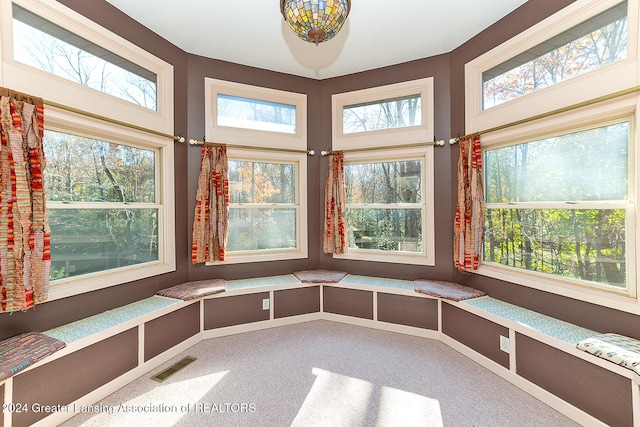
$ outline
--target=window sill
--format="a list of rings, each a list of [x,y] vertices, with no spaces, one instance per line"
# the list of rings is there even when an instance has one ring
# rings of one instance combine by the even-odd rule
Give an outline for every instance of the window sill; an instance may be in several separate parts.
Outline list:
[[[435,266],[435,260],[432,258],[423,254],[403,253],[392,253],[385,251],[367,251],[351,249],[348,254],[334,254],[333,257],[337,259],[380,262],[431,266]]]
[[[227,253],[225,261],[221,262],[211,262],[206,263],[207,266],[233,264],[250,263],[260,262],[300,259],[304,259],[308,258],[308,254],[307,250],[299,250],[294,249],[290,250],[272,250],[264,251],[264,253],[249,252],[241,253]]]

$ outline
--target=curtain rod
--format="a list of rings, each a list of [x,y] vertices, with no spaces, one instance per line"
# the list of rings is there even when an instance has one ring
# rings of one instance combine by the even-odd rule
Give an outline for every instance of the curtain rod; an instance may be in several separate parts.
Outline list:
[[[100,120],[125,127],[168,138],[181,143],[185,142],[185,138],[181,135],[177,136],[146,128],[129,123],[96,114],[62,104],[53,101],[43,100],[43,104],[64,110]]]
[[[305,149],[291,149],[268,147],[261,147],[245,145],[229,144],[210,142],[201,141],[193,139],[189,139],[189,144],[195,146],[206,146],[225,145],[228,147],[246,149],[250,149],[268,151],[288,152],[295,153],[305,153],[311,156],[315,155],[315,151],[312,149],[303,150]]]
[[[555,115],[598,103],[635,93],[640,92],[640,85],[636,86],[581,102],[526,118],[508,123],[484,130],[449,139],[449,144],[454,144],[463,139],[467,139],[478,135],[485,134],[505,129],[530,122]]]
[[[373,151],[391,149],[418,147],[434,145],[437,146],[443,146],[446,142],[443,140],[436,140],[438,141],[418,143],[405,144],[388,146],[359,148],[340,150],[330,150],[322,151],[320,155],[325,156],[331,155],[337,152],[352,152]]]

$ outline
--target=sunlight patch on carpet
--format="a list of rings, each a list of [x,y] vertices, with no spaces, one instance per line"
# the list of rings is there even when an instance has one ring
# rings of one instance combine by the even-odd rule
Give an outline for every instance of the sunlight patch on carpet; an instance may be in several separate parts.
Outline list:
[[[320,425],[374,425],[378,426],[399,425],[419,425],[433,427],[440,427],[444,426],[439,401],[405,391],[390,387],[377,385],[365,380],[342,375],[314,367],[311,372],[317,377],[291,426]],[[377,410],[377,414],[371,414],[369,410]],[[371,424],[371,420],[376,420],[375,424]]]

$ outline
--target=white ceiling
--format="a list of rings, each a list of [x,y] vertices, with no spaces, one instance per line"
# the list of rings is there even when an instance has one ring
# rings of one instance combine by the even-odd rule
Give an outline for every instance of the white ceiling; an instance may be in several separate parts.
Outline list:
[[[350,15],[340,33],[333,40],[316,45],[298,39],[284,21],[280,12],[279,0],[181,0],[106,0],[111,4],[183,50],[193,54],[315,79],[325,79],[441,54],[451,51],[527,1],[524,0],[352,0]],[[396,11],[387,9],[397,7]]]

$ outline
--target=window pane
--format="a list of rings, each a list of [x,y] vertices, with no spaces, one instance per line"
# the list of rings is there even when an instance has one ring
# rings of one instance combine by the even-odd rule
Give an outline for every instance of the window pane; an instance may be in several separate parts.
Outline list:
[[[246,129],[278,132],[292,134],[296,134],[296,106],[292,105],[247,98],[222,94],[218,94],[217,99],[217,125]]]
[[[348,228],[348,240],[351,247],[363,249],[371,249],[389,251],[422,252],[422,212],[421,208],[411,209],[382,209],[348,208],[346,213]]]
[[[345,164],[345,185],[348,204],[357,203],[422,203],[422,161],[418,160],[374,163]]]
[[[230,203],[296,203],[296,188],[297,176],[296,165],[288,164],[245,161],[229,161]]]
[[[67,134],[45,129],[44,146],[47,159],[47,166],[45,170],[45,188],[48,201],[83,202],[108,202],[155,203],[155,152],[104,141]]]
[[[623,59],[627,57],[627,1],[618,5],[563,33],[483,73],[483,110],[534,92],[540,89],[565,81]]]
[[[624,200],[628,199],[628,168],[629,122],[625,122],[494,150],[485,151],[486,183],[487,203],[554,201],[587,201]]]
[[[42,18],[19,6],[13,4],[13,28],[14,60],[66,79],[120,98],[152,110],[157,109],[157,75],[65,29]]]
[[[276,249],[293,249],[297,247],[297,208],[237,208],[231,207],[229,214],[229,228],[228,251],[246,251]]]
[[[359,104],[347,105],[343,107],[343,134],[398,128],[421,125],[421,96],[417,94],[404,97],[390,99]]]
[[[158,260],[158,209],[49,209],[49,220],[51,231],[51,280],[106,270]]]
[[[488,209],[485,220],[484,260],[527,270],[540,272],[623,288],[626,287],[625,210],[619,209]]]

